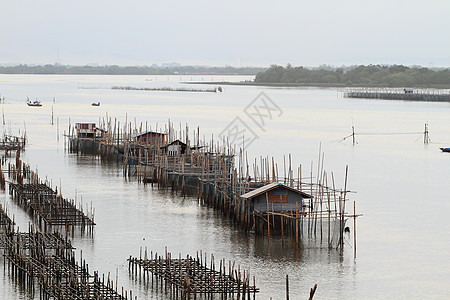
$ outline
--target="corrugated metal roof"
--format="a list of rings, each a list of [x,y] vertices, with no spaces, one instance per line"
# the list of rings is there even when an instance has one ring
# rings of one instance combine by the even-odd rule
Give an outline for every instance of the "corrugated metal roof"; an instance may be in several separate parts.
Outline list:
[[[241,198],[248,199],[249,199],[253,198],[270,191],[278,187],[281,187],[290,190],[299,194],[303,196],[303,198],[314,198],[310,195],[292,188],[287,186],[282,183],[274,182],[261,187],[254,190],[241,195]]]

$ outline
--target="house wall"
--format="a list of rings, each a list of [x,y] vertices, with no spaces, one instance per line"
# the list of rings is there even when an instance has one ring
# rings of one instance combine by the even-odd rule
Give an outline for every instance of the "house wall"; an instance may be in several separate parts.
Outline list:
[[[169,145],[167,148],[167,154],[170,156],[177,156],[179,152],[180,146],[178,145]]]
[[[77,137],[81,138],[82,137],[87,137],[91,138],[95,137],[96,133],[96,128],[95,123],[76,123],[75,126]]]
[[[296,202],[298,202],[298,209],[301,210],[302,204],[302,196],[290,190],[286,189],[280,187],[280,188],[275,189],[268,192],[269,198],[269,211],[280,212],[282,207],[284,211],[295,211],[296,207]],[[253,199],[253,209],[259,211],[267,211],[267,203],[266,194],[263,194]],[[277,199],[283,198],[288,201],[284,203],[275,203],[270,201]],[[276,195],[285,195],[285,197],[276,197]]]
[[[150,133],[146,134],[139,136],[136,138],[138,142],[143,143],[151,144],[157,146],[163,146],[164,144],[164,134],[155,134]]]

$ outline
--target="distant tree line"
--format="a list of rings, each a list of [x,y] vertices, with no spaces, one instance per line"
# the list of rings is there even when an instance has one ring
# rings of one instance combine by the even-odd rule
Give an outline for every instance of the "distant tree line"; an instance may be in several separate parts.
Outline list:
[[[237,68],[229,66],[223,67],[184,66],[167,67],[133,66],[120,66],[116,65],[102,66],[74,66],[54,65],[48,64],[46,65],[32,66],[24,65],[12,66],[10,67],[0,66],[0,74],[88,74],[111,75],[254,75],[267,69],[268,68],[246,67]]]
[[[362,65],[346,69],[342,68],[326,68],[310,69],[303,67],[293,67],[289,64],[285,67],[273,65],[265,71],[258,73],[255,78],[255,83],[267,83],[291,85],[319,85],[342,86],[380,86],[393,87],[416,86],[450,86],[450,69],[432,70],[422,67],[408,67],[401,65],[383,66],[385,65],[370,65],[366,66]]]

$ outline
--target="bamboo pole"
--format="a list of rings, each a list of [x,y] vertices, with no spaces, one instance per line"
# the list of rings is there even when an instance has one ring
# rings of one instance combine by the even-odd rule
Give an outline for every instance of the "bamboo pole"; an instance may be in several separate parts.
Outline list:
[[[356,205],[354,200],[353,206],[354,210],[353,211],[354,230],[353,229],[354,233],[354,258],[356,258],[357,249],[356,236]]]
[[[268,242],[270,242],[270,226],[269,209],[269,203],[268,194],[266,191],[266,206],[267,222],[268,238]]]

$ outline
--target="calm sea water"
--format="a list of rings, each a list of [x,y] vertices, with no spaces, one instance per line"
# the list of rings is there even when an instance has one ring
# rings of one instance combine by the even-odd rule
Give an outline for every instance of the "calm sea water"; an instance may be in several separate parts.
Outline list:
[[[250,77],[201,76],[118,76],[0,75],[0,96],[6,100],[1,105],[5,123],[2,127],[3,132],[16,134],[25,130],[30,140],[22,159],[61,189],[64,197],[74,198],[94,207],[96,224],[94,238],[74,237],[73,241],[78,257],[81,250],[91,269],[119,278],[119,284],[141,299],[166,299],[165,295],[129,277],[126,259],[131,255],[137,256],[141,246],[163,254],[166,245],[169,252],[195,255],[198,250],[235,262],[256,276],[256,284],[261,290],[257,299],[285,299],[285,276],[289,275],[291,299],[307,299],[310,289],[317,282],[316,299],[406,299],[423,298],[446,299],[450,294],[450,183],[450,155],[440,152],[439,147],[450,147],[450,104],[352,99],[342,98],[342,90],[310,88],[276,88],[225,86],[223,93],[132,91],[110,90],[110,86],[211,88],[206,85],[186,85],[180,82],[194,80],[201,81],[244,80]],[[123,178],[120,165],[102,162],[95,157],[70,154],[65,151],[63,133],[68,130],[68,122],[96,122],[108,116],[121,121],[147,122],[147,126],[163,128],[168,121],[195,129],[199,127],[206,139],[217,138],[237,116],[258,137],[247,148],[250,162],[263,156],[275,157],[281,169],[284,155],[292,154],[293,166],[300,165],[308,173],[312,162],[315,173],[320,148],[324,153],[325,168],[329,173],[333,172],[337,186],[343,187],[345,167],[349,166],[350,201],[356,200],[357,213],[365,214],[357,220],[358,246],[356,260],[351,243],[346,244],[343,256],[333,250],[310,248],[299,251],[274,239],[268,247],[266,239],[245,234],[212,209],[199,205],[195,198],[185,198]],[[244,111],[262,91],[279,107],[262,127],[257,126]],[[0,299],[33,299],[3,271],[3,258],[0,262]],[[26,230],[30,218],[3,193],[0,197],[14,216],[19,227]],[[423,145],[424,123],[429,123],[431,143]],[[28,107],[25,103],[27,97],[41,100],[43,107]],[[351,134],[351,127],[355,126],[357,144],[353,145],[351,139],[341,140]],[[91,102],[102,102],[100,107],[91,106]]]

